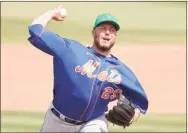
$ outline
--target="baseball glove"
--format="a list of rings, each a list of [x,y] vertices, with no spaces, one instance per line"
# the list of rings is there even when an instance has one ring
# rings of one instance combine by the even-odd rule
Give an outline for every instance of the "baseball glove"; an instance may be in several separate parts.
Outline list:
[[[135,108],[133,104],[121,94],[120,93],[118,101],[116,106],[112,107],[114,108],[108,111],[110,112],[105,115],[106,119],[112,123],[117,125],[119,126],[123,126],[124,128],[129,126],[132,122],[133,118],[135,114]]]

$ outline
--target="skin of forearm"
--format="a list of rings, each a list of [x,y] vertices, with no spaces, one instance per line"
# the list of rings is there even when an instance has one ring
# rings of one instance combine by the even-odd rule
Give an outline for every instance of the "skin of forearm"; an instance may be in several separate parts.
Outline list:
[[[35,19],[33,21],[31,25],[40,24],[45,28],[50,21],[51,21],[53,16],[55,12],[55,10],[52,10],[48,11]]]

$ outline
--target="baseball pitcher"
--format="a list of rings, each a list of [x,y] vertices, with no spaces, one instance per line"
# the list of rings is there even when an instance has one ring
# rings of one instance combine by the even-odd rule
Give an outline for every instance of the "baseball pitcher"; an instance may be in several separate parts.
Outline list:
[[[102,14],[97,17],[94,24],[92,32],[93,40],[93,44],[90,48],[85,46],[73,39],[69,38],[65,38],[45,28],[51,20],[58,21],[62,21],[66,20],[67,16],[61,17],[60,12],[63,7],[59,6],[57,8],[50,10],[33,20],[32,24],[28,26],[30,36],[28,40],[33,46],[47,54],[53,56],[54,87],[53,90],[53,98],[45,117],[45,119],[40,131],[43,132],[108,132],[108,122],[114,123],[116,125],[126,128],[138,120],[140,113],[145,114],[148,108],[148,100],[145,92],[137,78],[129,68],[111,53],[111,49],[114,45],[116,41],[117,33],[120,29],[120,26],[116,18],[110,14]],[[117,99],[118,99],[117,105],[108,111],[108,104]]]

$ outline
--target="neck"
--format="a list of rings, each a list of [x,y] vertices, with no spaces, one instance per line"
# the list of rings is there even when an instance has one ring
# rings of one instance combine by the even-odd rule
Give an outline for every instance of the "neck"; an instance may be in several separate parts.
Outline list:
[[[110,54],[110,50],[108,51],[104,51],[106,52],[102,51],[95,46],[97,45],[93,45],[92,48],[98,53],[104,56],[108,57],[112,56]]]

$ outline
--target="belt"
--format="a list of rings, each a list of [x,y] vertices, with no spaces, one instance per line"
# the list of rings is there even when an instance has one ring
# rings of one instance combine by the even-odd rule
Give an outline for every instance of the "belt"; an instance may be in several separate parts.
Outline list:
[[[62,116],[55,108],[51,108],[52,113],[55,115],[61,120],[63,119],[64,122],[65,120],[65,122],[77,125],[81,125],[87,122],[88,121],[78,121],[68,118],[64,116],[64,118],[62,118]]]

